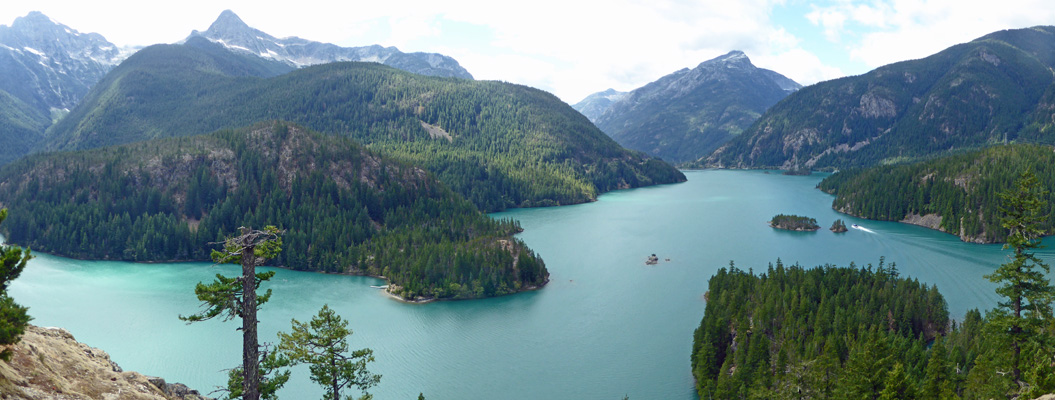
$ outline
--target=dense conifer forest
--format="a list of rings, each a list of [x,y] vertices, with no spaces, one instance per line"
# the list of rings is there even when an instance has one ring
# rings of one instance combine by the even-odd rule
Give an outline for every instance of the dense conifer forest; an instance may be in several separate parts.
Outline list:
[[[700,399],[977,399],[1004,398],[1021,390],[1032,398],[1054,390],[1051,348],[1042,344],[1051,334],[1051,326],[1024,350],[1024,388],[1014,384],[1009,376],[1011,356],[1004,337],[995,333],[994,315],[972,310],[957,321],[950,321],[945,300],[935,287],[901,276],[895,265],[881,261],[877,267],[818,267],[784,266],[779,260],[763,271],[742,270],[734,266],[721,269],[709,282],[705,315],[694,335],[692,367]]]
[[[868,219],[900,221],[911,215],[935,214],[941,218],[937,229],[958,235],[965,240],[984,242],[1004,242],[1008,231],[1000,225],[999,193],[1008,189],[1021,171],[1032,169],[1044,187],[1055,188],[1055,150],[1051,146],[1029,145],[1004,145],[914,164],[877,166],[872,168],[843,170],[828,177],[819,184],[819,188],[836,196],[832,207],[839,211]],[[1045,214],[1049,217],[1041,224],[1044,231],[1051,234],[1055,214],[1055,201],[1049,196]]]
[[[769,221],[769,225],[774,228],[780,229],[802,231],[814,231],[819,229],[820,227],[814,218],[804,216],[792,215],[778,214]]]
[[[209,41],[195,40],[183,45],[157,45],[142,49],[105,77],[70,115],[48,130],[50,150],[83,149],[164,137],[193,135],[275,119],[288,120],[319,132],[350,137],[379,152],[426,167],[448,186],[488,212],[509,208],[580,203],[593,200],[598,194],[616,189],[684,181],[684,175],[666,163],[620,147],[574,109],[545,91],[513,84],[420,76],[373,63],[336,63],[314,66],[266,79],[271,71],[257,65],[247,65]]]
[[[346,139],[319,135],[294,125],[275,122],[200,136],[159,140],[86,151],[34,155],[0,168],[0,200],[13,211],[3,230],[8,240],[37,250],[75,258],[138,261],[209,260],[210,246],[240,226],[276,225],[283,230],[284,250],[275,261],[276,265],[302,270],[386,276],[396,293],[406,298],[474,298],[507,294],[545,284],[549,276],[541,259],[512,235],[521,229],[514,220],[492,220],[421,168],[381,156]]]

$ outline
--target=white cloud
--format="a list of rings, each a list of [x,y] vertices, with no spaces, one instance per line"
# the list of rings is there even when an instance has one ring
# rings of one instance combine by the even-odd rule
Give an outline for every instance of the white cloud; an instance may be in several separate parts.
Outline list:
[[[995,30],[1055,23],[1055,7],[1047,0],[1005,0],[995,4],[958,0],[833,0],[818,6],[780,0],[719,1],[707,0],[538,0],[528,3],[499,3],[477,0],[393,0],[382,2],[335,3],[329,0],[303,0],[271,6],[248,0],[187,0],[176,3],[155,3],[126,0],[75,1],[69,0],[17,0],[0,8],[0,23],[8,24],[15,18],[36,9],[81,32],[99,32],[119,45],[169,43],[183,39],[193,29],[205,30],[223,9],[232,9],[250,25],[278,37],[293,36],[348,46],[378,44],[398,47],[404,51],[437,52],[453,56],[477,78],[504,80],[538,87],[553,92],[570,103],[608,87],[631,90],[679,69],[689,67],[732,50],[744,50],[758,65],[772,69],[805,84],[840,76],[853,61],[870,68],[905,59],[923,57],[957,43],[967,41]],[[829,44],[804,43],[802,38],[823,37]],[[471,33],[453,31],[460,26],[471,26]],[[803,26],[778,26],[776,21]]]
[[[856,38],[849,46],[848,54],[850,58],[864,62],[870,69],[894,62],[925,57],[956,44],[966,42],[998,30],[1049,24],[1055,23],[1055,8],[1049,0],[1006,0],[998,2],[982,2],[955,0],[875,0],[856,3],[842,2],[816,9],[809,19],[825,29],[834,29],[835,37],[851,36]],[[842,14],[850,18],[841,25],[827,22],[822,15]]]

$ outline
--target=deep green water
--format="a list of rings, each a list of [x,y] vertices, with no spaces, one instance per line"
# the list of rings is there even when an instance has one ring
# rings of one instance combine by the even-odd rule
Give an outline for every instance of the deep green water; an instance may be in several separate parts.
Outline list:
[[[702,317],[707,278],[734,259],[739,268],[760,271],[776,259],[811,266],[822,264],[876,263],[882,255],[903,273],[940,287],[956,319],[969,308],[991,308],[997,300],[991,283],[982,278],[1006,258],[1001,246],[964,244],[953,236],[902,224],[868,221],[842,216],[830,209],[831,197],[813,188],[822,176],[785,176],[754,171],[692,171],[687,183],[609,193],[590,204],[552,208],[517,210],[494,215],[519,219],[526,231],[520,236],[546,260],[552,282],[540,291],[495,299],[411,305],[393,301],[369,286],[383,284],[378,279],[280,271],[270,286],[275,294],[261,312],[261,339],[273,341],[277,330],[289,330],[289,319],[308,320],[326,302],[352,323],[352,347],[372,347],[377,360],[369,369],[384,376],[373,392],[377,399],[414,399],[420,391],[430,399],[622,399],[695,399],[689,364],[692,333]],[[215,273],[236,274],[234,267],[195,263],[146,265],[117,262],[85,262],[40,254],[10,289],[16,300],[29,307],[37,325],[66,327],[81,341],[106,350],[123,368],[208,390],[224,382],[225,370],[240,361],[238,321],[185,325],[176,318],[198,310],[192,287],[199,281],[210,281]],[[837,218],[869,228],[836,235],[824,229],[809,234],[774,230],[765,223],[777,213],[809,215],[826,228]],[[306,368],[297,370],[281,397],[287,399],[321,398],[321,391],[308,380]],[[646,267],[643,262],[652,252],[669,261]],[[1040,256],[1055,261],[1050,249]]]

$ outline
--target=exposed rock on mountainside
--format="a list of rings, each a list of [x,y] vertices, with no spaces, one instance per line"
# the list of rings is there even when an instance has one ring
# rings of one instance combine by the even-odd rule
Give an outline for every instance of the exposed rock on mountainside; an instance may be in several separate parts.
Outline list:
[[[715,149],[742,132],[771,106],[802,86],[776,72],[755,67],[743,52],[733,51],[725,55],[703,62],[693,69],[683,69],[633,91],[616,101],[597,118],[591,118],[599,128],[625,147],[642,151],[673,163],[694,161],[709,154]]]
[[[230,10],[225,10],[205,32],[193,31],[190,37],[201,36],[226,47],[231,50],[255,55],[264,58],[280,61],[296,67],[301,67],[332,62],[353,61],[376,62],[406,71],[423,75],[472,79],[472,75],[451,57],[434,53],[404,53],[393,47],[384,47],[377,45],[358,47],[341,47],[333,44],[316,42],[295,37],[277,38],[249,26]]]
[[[615,103],[624,98],[629,93],[615,90],[611,88],[602,92],[595,93],[588,96],[581,101],[571,106],[593,122],[594,122]]]
[[[44,130],[52,123],[52,119],[63,114],[67,108],[71,108],[111,69],[132,52],[128,49],[120,49],[95,32],[84,34],[52,20],[40,12],[32,12],[25,16],[17,18],[11,26],[0,25],[0,166],[27,153],[43,139]]]
[[[42,400],[192,400],[205,399],[196,390],[192,390],[181,384],[167,384],[164,379],[145,376],[136,372],[124,372],[104,351],[76,341],[70,333],[60,328],[46,328],[29,325],[20,343],[14,345],[12,360],[8,362],[0,361],[0,398],[7,399]]]
[[[128,56],[132,50],[121,49],[97,33],[82,33],[54,21],[36,10],[23,17],[17,18],[11,26],[0,26],[0,88],[36,108],[45,110],[71,108],[111,69]]]
[[[798,91],[774,106],[740,136],[723,146],[700,164],[713,167],[746,168],[794,168],[833,169],[917,160],[936,155],[1005,142],[1055,143],[1055,26],[1041,26],[992,33],[970,42],[953,46],[929,57],[886,65],[865,74],[819,83]]]

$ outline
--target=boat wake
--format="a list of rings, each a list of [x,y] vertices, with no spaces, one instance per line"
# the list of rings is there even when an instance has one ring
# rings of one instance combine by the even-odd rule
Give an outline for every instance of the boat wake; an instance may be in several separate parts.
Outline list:
[[[853,224],[851,227],[865,232],[875,234],[876,232],[872,230],[856,224]]]

